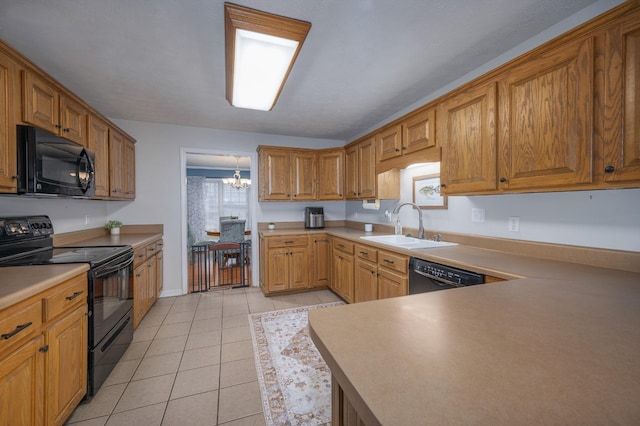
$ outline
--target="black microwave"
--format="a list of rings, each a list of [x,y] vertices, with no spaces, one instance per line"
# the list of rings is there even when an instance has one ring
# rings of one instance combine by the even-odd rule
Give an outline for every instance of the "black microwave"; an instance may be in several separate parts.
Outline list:
[[[17,125],[17,152],[18,194],[67,196],[72,197],[91,197],[95,195],[94,166],[95,157],[93,152],[80,145],[35,127]]]

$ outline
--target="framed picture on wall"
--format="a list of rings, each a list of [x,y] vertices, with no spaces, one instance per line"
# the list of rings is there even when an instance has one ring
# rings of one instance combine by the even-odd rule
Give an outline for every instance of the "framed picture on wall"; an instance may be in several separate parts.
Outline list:
[[[422,209],[447,209],[447,197],[440,194],[440,174],[432,174],[430,175],[417,176],[413,177],[413,202]]]

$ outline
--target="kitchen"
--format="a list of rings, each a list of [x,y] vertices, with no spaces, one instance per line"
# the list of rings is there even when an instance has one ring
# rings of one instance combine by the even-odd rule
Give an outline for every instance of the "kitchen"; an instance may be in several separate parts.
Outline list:
[[[324,148],[341,146],[355,138],[344,139],[285,136],[169,124],[155,124],[136,120],[114,119],[115,123],[137,139],[136,150],[137,197],[135,202],[28,199],[1,197],[0,204],[4,215],[49,213],[59,233],[99,227],[110,218],[116,217],[133,224],[164,223],[165,247],[167,258],[182,259],[185,235],[181,207],[181,166],[179,160],[183,149],[210,149],[211,145],[232,146],[236,150],[255,155],[257,145]],[[448,210],[427,212],[427,229],[508,238],[640,252],[640,226],[638,217],[640,194],[638,189],[617,189],[604,191],[581,191],[553,193],[450,197]],[[446,92],[581,22],[614,6],[606,2],[599,2],[591,9],[582,11],[572,18],[557,25],[547,33],[529,39],[523,44],[442,87],[438,91],[415,103],[422,104]],[[379,224],[387,223],[382,212],[393,207],[395,201],[382,201],[379,212],[364,210],[359,201],[339,201],[324,204],[328,220],[349,220]],[[254,195],[255,217],[263,221],[300,221],[305,203],[259,203]],[[175,261],[165,265],[166,295],[181,295],[185,272],[181,264]],[[408,209],[400,216],[406,228],[417,228],[416,214]],[[508,217],[520,217],[521,232],[514,233],[508,231]],[[485,222],[471,222],[471,208],[485,209]],[[386,122],[414,108],[410,106],[381,118],[381,122]],[[411,192],[403,181],[401,199],[410,199]],[[2,38],[17,46],[10,34],[0,34]],[[257,175],[257,161],[252,161],[252,175]],[[38,56],[31,57],[38,62]],[[368,128],[380,127],[374,124]]]

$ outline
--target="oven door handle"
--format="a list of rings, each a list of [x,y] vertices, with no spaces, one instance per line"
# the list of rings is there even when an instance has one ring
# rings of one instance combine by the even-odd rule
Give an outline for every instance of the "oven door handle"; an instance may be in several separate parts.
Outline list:
[[[101,277],[122,269],[124,269],[133,263],[134,259],[133,257],[130,257],[125,261],[112,266],[107,266],[96,269],[95,276],[97,277]]]
[[[443,283],[445,285],[449,285],[453,287],[464,287],[460,285],[451,281],[444,279],[440,277],[436,276],[414,269],[413,272],[423,276],[432,280],[438,285],[442,287],[444,286],[439,283]]]

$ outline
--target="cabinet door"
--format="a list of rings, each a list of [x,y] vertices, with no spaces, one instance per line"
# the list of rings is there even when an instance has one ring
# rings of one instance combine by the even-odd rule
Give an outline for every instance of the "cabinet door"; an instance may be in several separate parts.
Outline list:
[[[304,289],[309,287],[309,279],[310,275],[309,262],[309,251],[307,247],[298,247],[289,249],[288,259],[289,277],[289,289]]]
[[[47,407],[47,424],[54,425],[61,425],[73,411],[86,393],[87,385],[87,351],[88,343],[87,306],[83,305],[67,315],[58,321],[45,331],[46,343],[49,348],[46,354],[47,359],[46,364],[47,368],[46,373]]]
[[[159,251],[156,256],[156,301],[160,296],[163,290],[164,278],[164,258],[163,251]]]
[[[358,144],[358,158],[359,180],[360,181],[358,194],[359,198],[368,199],[376,198],[376,174],[375,170],[376,158],[376,150],[374,138],[371,138]]]
[[[127,199],[135,199],[135,142],[129,139],[125,138],[123,148],[123,155],[124,165],[122,169],[122,177],[124,197]]]
[[[442,136],[441,145],[443,149],[442,158],[442,190],[448,194],[469,193],[496,189],[496,84],[492,82],[486,85],[474,87],[447,100],[441,104],[439,114],[442,120],[442,131],[438,133]]]
[[[348,303],[353,303],[354,283],[354,259],[353,255],[349,255],[336,250],[333,256],[333,281],[335,284],[335,292]]]
[[[339,149],[318,153],[318,185],[317,198],[320,200],[338,200],[343,199],[344,189],[344,164],[345,154],[343,149]]]
[[[60,96],[60,111],[59,109],[61,127],[60,134],[67,139],[84,146],[87,146],[87,139],[86,130],[87,112],[84,106],[72,99],[62,94]]]
[[[359,175],[358,146],[354,145],[345,150],[345,199],[357,199],[359,190]]]
[[[571,43],[543,54],[508,73],[501,83],[502,132],[500,142],[500,187],[506,189],[543,188],[592,182],[593,95],[594,41],[592,37],[577,43]]]
[[[56,88],[40,77],[28,71],[23,71],[23,121],[34,125],[57,135],[61,127],[59,117],[59,94]]]
[[[402,145],[403,154],[407,154],[424,149],[436,146],[435,133],[435,109],[431,108],[407,119],[403,124],[403,147]]]
[[[379,268],[378,285],[378,299],[390,298],[393,297],[404,296],[408,294],[408,277],[405,275],[397,274],[389,271],[384,268]]]
[[[634,181],[640,181],[640,83],[640,15],[640,10],[628,15],[622,23],[605,34],[606,45],[606,82],[605,121],[603,140],[604,144],[604,179],[606,183],[612,183]]]
[[[361,260],[357,260],[355,265],[354,284],[354,302],[361,302],[375,300],[378,298],[378,293],[377,284],[378,280],[377,271],[377,265]]]
[[[402,130],[400,125],[397,125],[378,133],[375,137],[378,155],[378,160],[382,161],[397,157],[403,154],[402,149],[403,149],[402,140]]]
[[[290,167],[289,152],[281,150],[264,150],[260,152],[259,165],[259,170],[260,186],[259,197],[260,201],[269,200],[290,200]]]
[[[148,278],[147,276],[147,297],[145,313],[152,307],[156,300],[156,296],[157,290],[156,286],[157,282],[157,274],[156,276],[157,264],[156,257],[154,256],[147,261]]]
[[[95,197],[109,197],[109,126],[105,121],[94,115],[90,114],[88,117],[88,127],[87,131],[88,135],[87,145],[89,150],[93,151],[95,155],[95,186],[96,188]]]
[[[309,151],[297,151],[290,154],[291,174],[291,190],[292,200],[313,200],[316,198],[315,193],[317,175],[316,172],[316,153]]]
[[[311,287],[330,287],[331,276],[330,239],[325,235],[317,235],[312,239],[313,249],[312,259],[310,263],[312,267],[313,275],[311,279]]]
[[[110,129],[109,136],[109,166],[110,188],[110,196],[116,198],[123,198],[124,194],[124,188],[122,168],[124,164],[123,160],[124,140],[124,136],[119,132],[113,129]]]
[[[134,306],[133,310],[134,318],[134,329],[137,328],[144,315],[148,298],[147,291],[148,293],[148,270],[146,262],[134,268],[134,282],[133,286],[134,296]]]
[[[44,354],[41,350],[43,346],[43,337],[39,335],[5,357],[0,360],[0,400],[2,408],[2,416],[0,416],[0,426],[6,426],[22,425],[27,426],[44,424],[44,385]],[[83,347],[86,357],[87,348]]]
[[[16,64],[7,56],[0,52],[0,192],[9,193],[16,193],[17,189],[17,183],[16,176],[17,172],[16,157],[16,133],[14,108],[17,108],[13,104],[13,91],[16,75]]]
[[[266,277],[266,283],[265,283],[268,292],[282,291],[289,289],[288,281],[289,283],[289,249],[285,248],[280,248],[278,249],[269,249],[267,254]]]

